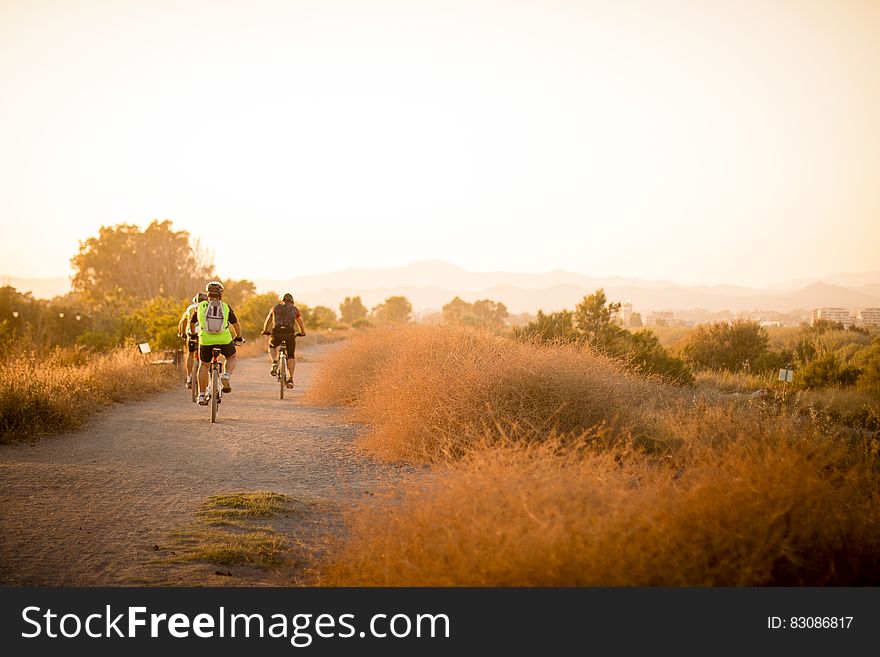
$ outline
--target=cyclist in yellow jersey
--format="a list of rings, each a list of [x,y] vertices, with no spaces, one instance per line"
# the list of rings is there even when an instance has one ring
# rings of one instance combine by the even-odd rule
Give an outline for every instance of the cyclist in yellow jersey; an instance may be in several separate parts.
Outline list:
[[[196,324],[199,329],[199,356],[200,364],[198,376],[199,390],[198,404],[207,405],[206,392],[208,380],[208,365],[211,361],[213,348],[219,347],[222,355],[226,358],[225,370],[221,376],[223,393],[231,392],[230,376],[235,368],[236,343],[242,342],[241,328],[233,310],[222,299],[223,285],[215,280],[206,285],[208,299],[200,303],[190,319],[191,332],[195,332]]]
[[[200,302],[207,300],[207,294],[204,292],[200,292],[192,298],[192,302],[183,313],[178,324],[178,337],[186,340],[187,351],[186,362],[186,387],[190,389],[193,384],[191,377],[195,352],[198,347],[198,333],[190,333],[188,329],[190,326],[190,319],[197,308]]]

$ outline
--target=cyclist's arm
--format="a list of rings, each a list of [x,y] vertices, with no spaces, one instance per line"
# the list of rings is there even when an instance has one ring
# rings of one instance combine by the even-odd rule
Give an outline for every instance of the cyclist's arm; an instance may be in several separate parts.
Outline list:
[[[178,333],[181,337],[185,336],[187,320],[189,319],[188,313],[184,312],[181,317],[178,324]]]
[[[297,316],[295,320],[299,328],[299,332],[303,334],[304,336],[305,332],[305,329],[303,321],[301,316]]]
[[[269,312],[264,322],[262,331],[265,332],[269,331],[269,327],[270,321],[274,324],[274,306]]]
[[[233,337],[241,337],[242,333],[240,323],[237,322],[229,325],[232,329],[234,334]]]

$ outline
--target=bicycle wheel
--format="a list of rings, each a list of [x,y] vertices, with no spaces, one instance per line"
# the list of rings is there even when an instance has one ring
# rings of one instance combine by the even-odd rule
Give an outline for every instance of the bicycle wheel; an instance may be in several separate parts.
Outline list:
[[[280,393],[280,399],[284,400],[284,394],[286,385],[287,369],[287,359],[285,355],[282,355],[279,359],[279,371]]]
[[[218,408],[220,389],[219,381],[220,377],[218,368],[212,368],[211,377],[211,422],[215,424]]]

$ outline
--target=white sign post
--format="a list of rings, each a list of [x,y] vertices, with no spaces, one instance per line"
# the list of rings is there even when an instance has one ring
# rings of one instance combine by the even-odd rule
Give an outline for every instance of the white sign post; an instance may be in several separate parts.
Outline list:
[[[786,368],[780,369],[779,372],[778,380],[783,382],[783,387],[782,396],[783,402],[785,399],[785,395],[787,387],[787,383],[792,382],[794,373],[792,368],[790,364]]]

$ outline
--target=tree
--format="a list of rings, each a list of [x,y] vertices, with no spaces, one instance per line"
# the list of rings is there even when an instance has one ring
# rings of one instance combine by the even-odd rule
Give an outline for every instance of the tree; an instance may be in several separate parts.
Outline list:
[[[627,368],[647,374],[655,374],[674,383],[683,384],[693,383],[694,378],[690,369],[683,360],[672,355],[661,345],[658,337],[652,332],[648,330],[644,330],[634,333],[627,333],[622,336],[622,357],[627,363]]]
[[[383,303],[376,306],[372,311],[372,317],[377,323],[387,325],[398,326],[407,324],[411,321],[412,306],[408,299],[403,296],[393,296],[386,299]]]
[[[133,308],[143,301],[158,297],[166,297],[183,300],[192,296],[194,290],[202,290],[212,271],[212,266],[191,242],[187,231],[173,231],[171,222],[154,220],[143,232],[137,225],[125,224],[110,227],[102,226],[97,237],[91,237],[80,243],[79,252],[70,261],[76,272],[73,281],[73,288],[82,295],[83,301],[98,306],[110,305]]]
[[[880,395],[880,338],[876,338],[871,345],[860,350],[853,358],[853,365],[857,366],[862,370],[857,382],[858,387],[870,393]]]
[[[641,314],[637,312],[633,312],[629,320],[629,327],[634,328],[640,328],[644,326],[643,320]]]
[[[241,325],[246,339],[252,339],[260,334],[266,317],[270,309],[274,307],[279,301],[279,297],[277,293],[273,292],[269,292],[264,294],[254,294],[249,296],[239,305],[233,307]]]
[[[765,357],[769,350],[769,339],[766,331],[757,321],[734,321],[733,324],[720,323],[698,326],[682,349],[685,358],[698,368],[734,371],[741,369],[747,361],[753,363]]]
[[[452,325],[461,325],[476,326],[497,329],[503,327],[509,315],[506,306],[502,303],[487,299],[479,300],[473,303],[468,303],[457,296],[441,308],[444,323]]]
[[[583,337],[587,343],[601,351],[605,351],[611,348],[624,331],[614,321],[621,306],[619,302],[609,303],[602,288],[590,295],[584,297],[575,309],[574,320],[578,331]]]
[[[310,328],[319,329],[334,328],[337,324],[337,318],[335,313],[331,308],[323,306],[316,306],[311,312],[307,326]]]
[[[472,312],[472,304],[468,303],[457,296],[442,307],[443,322],[447,324],[454,325],[461,324],[465,317],[468,317]]]
[[[359,295],[354,297],[346,297],[343,302],[339,305],[340,315],[341,321],[346,324],[351,325],[360,320],[364,320],[367,316],[368,310],[363,304]]]
[[[814,360],[808,365],[795,373],[795,385],[802,388],[811,389],[833,386],[849,386],[855,384],[862,373],[858,367],[844,363],[834,354],[827,354]]]
[[[179,347],[181,343],[177,336],[178,321],[184,309],[179,301],[166,297],[155,297],[134,309],[123,321],[123,334],[132,337],[139,342],[148,342],[153,349],[171,349]]]
[[[539,309],[536,319],[523,327],[514,328],[514,336],[521,339],[536,339],[544,343],[571,342],[576,341],[578,337],[574,328],[573,317],[573,312],[568,310],[547,314]]]
[[[506,320],[509,314],[506,307],[503,303],[497,302],[487,299],[475,301],[472,307],[472,315],[478,325],[497,329],[503,327]]]
[[[617,335],[619,327],[613,322],[621,306],[619,302],[609,303],[603,289],[600,288],[590,295],[584,297],[575,309],[574,318],[577,329],[586,339],[590,344],[597,345],[610,341],[611,336]]]
[[[254,283],[245,279],[240,280],[225,280],[221,281],[224,286],[223,298],[233,309],[237,309],[246,299],[256,294],[256,287]]]

